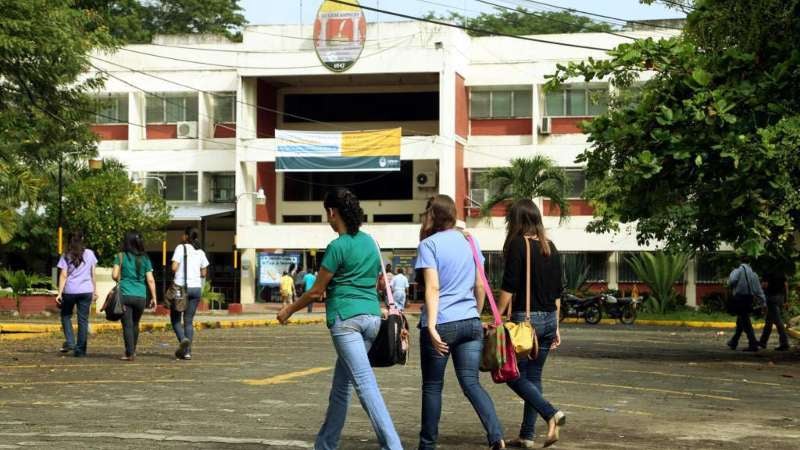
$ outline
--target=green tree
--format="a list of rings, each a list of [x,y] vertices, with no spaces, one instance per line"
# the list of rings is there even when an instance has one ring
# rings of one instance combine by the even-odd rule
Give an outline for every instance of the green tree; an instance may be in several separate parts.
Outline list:
[[[74,4],[77,8],[93,12],[99,16],[112,35],[122,43],[150,43],[154,34],[202,34],[206,33],[219,34],[235,39],[241,39],[241,27],[246,23],[239,0],[160,0],[152,1],[130,0],[76,0]]]
[[[800,226],[800,108],[800,0],[696,0],[689,14],[684,35],[657,41],[650,39],[623,44],[609,53],[610,58],[559,66],[548,87],[552,88],[574,76],[587,80],[608,79],[624,94],[613,99],[609,112],[584,125],[591,145],[577,160],[587,163],[588,188],[586,194],[595,207],[595,218],[588,229],[599,233],[618,229],[620,223],[636,223],[637,239],[642,243],[660,241],[673,251],[715,251],[725,242],[753,256],[766,254],[783,261],[794,261],[798,256],[797,233]],[[654,77],[641,83],[639,77],[643,71],[651,71]]]
[[[164,228],[170,219],[170,208],[160,196],[131,181],[124,170],[117,163],[96,172],[87,171],[65,188],[64,209],[65,224],[68,230],[79,229],[83,230],[89,247],[94,250],[102,264],[108,265],[118,251],[125,231],[136,230],[142,233],[146,242],[160,241],[164,236]]]
[[[552,159],[542,155],[538,155],[528,158],[520,158],[512,159],[509,167],[495,167],[483,174],[483,183],[488,186],[490,197],[482,206],[482,213],[486,216],[490,215],[492,208],[501,204],[509,204],[521,199],[532,199],[538,197],[549,198],[552,211],[558,210],[561,221],[569,217],[569,205],[567,199],[567,177],[565,171],[561,168],[556,166]]]
[[[455,12],[451,12],[445,16],[429,12],[425,18],[446,20],[461,24],[478,29],[515,35],[551,34],[568,33],[603,32],[614,30],[609,24],[595,22],[589,18],[564,11],[555,12],[551,11],[535,12],[520,6],[513,11],[495,6],[495,13],[482,13],[475,17],[468,17]],[[484,36],[490,33],[473,32],[468,33],[474,36]]]

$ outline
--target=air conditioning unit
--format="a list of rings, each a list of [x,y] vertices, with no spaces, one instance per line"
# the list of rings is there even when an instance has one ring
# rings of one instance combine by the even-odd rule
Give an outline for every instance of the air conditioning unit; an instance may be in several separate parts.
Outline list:
[[[434,172],[421,172],[416,175],[415,180],[418,188],[434,188],[437,186],[436,173]]]
[[[182,139],[195,139],[198,137],[198,133],[197,129],[198,125],[196,121],[182,121],[177,123],[177,138]]]
[[[541,123],[539,127],[539,134],[541,134],[546,135],[551,133],[552,119],[551,117],[544,117],[541,119]]]
[[[470,189],[470,199],[474,205],[483,205],[489,198],[489,189]]]

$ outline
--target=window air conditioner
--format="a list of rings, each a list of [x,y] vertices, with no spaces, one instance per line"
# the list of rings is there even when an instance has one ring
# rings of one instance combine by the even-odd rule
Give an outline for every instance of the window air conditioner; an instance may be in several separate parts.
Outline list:
[[[434,172],[421,172],[416,175],[415,180],[418,188],[434,188],[437,186],[436,173]]]
[[[541,123],[539,127],[539,134],[541,134],[546,135],[551,133],[552,118],[550,117],[544,117],[541,119]]]
[[[198,137],[197,126],[197,121],[182,121],[177,123],[177,138],[182,139],[195,139]]]

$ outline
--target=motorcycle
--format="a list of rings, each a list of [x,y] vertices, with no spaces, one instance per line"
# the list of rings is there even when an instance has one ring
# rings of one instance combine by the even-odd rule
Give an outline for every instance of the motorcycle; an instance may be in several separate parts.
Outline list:
[[[589,298],[581,298],[571,294],[565,294],[562,298],[559,321],[563,321],[566,317],[574,317],[578,318],[582,317],[588,324],[598,324],[602,318],[602,310],[601,295],[596,296]]]
[[[618,298],[610,294],[602,294],[600,301],[603,311],[611,318],[619,320],[622,324],[630,325],[634,323],[636,319],[638,307],[641,302],[640,298],[622,297]]]

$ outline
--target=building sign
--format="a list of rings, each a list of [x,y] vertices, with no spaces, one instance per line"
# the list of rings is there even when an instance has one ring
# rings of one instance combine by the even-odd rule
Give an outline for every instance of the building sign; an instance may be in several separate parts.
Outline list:
[[[280,283],[280,279],[284,271],[288,271],[291,265],[294,264],[294,267],[298,267],[300,260],[300,254],[288,254],[258,253],[258,262],[259,285],[264,286],[278,286]]]
[[[325,67],[334,72],[341,72],[345,71],[354,65],[363,50],[366,36],[366,18],[361,8],[357,6],[345,5],[326,0],[319,8],[314,25],[314,47],[319,58]],[[350,3],[358,4],[358,0],[350,0]]]
[[[302,131],[276,130],[277,149],[276,160],[276,171],[280,172],[371,171],[400,171],[400,152],[401,128],[394,129],[366,131]]]

